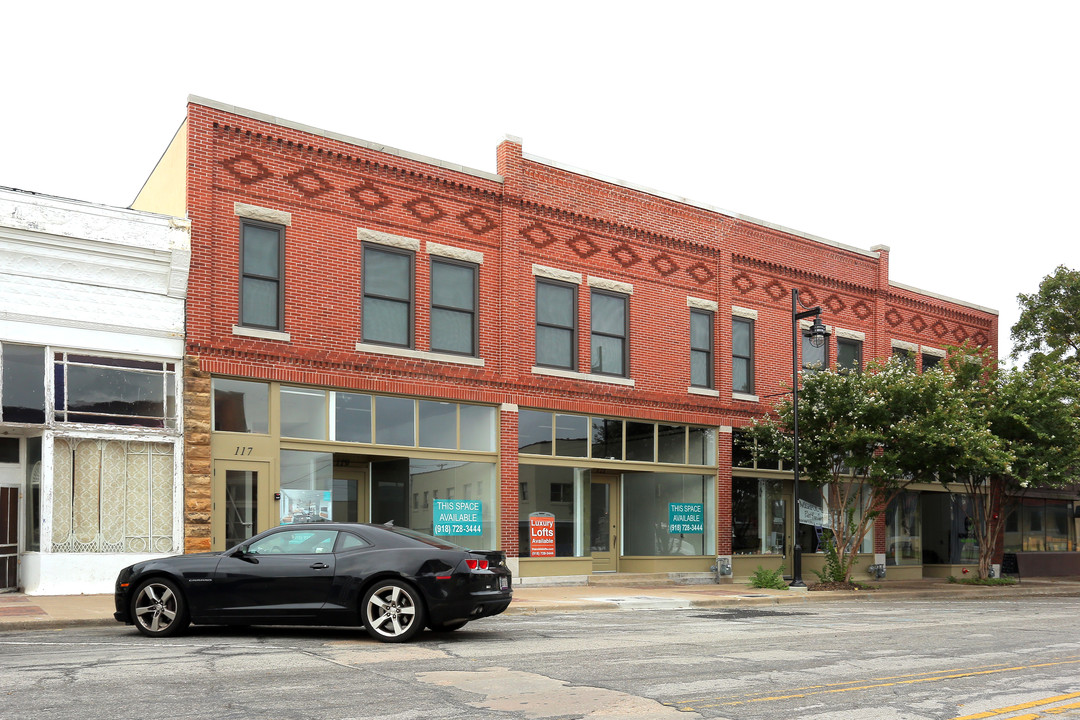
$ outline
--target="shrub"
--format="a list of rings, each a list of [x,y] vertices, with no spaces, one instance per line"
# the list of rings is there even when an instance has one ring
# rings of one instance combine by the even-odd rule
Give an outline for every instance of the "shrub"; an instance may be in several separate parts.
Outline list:
[[[783,579],[784,565],[777,570],[768,570],[759,565],[756,571],[751,575],[750,582],[750,586],[754,588],[773,589],[787,589],[787,585]]]

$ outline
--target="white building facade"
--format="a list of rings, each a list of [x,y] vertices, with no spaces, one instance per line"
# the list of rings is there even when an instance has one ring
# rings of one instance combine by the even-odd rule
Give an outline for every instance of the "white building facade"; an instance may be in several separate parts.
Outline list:
[[[110,593],[120,568],[146,558],[183,551],[183,371],[185,301],[190,260],[190,224],[183,219],[0,188],[0,590],[21,590],[29,594]]]

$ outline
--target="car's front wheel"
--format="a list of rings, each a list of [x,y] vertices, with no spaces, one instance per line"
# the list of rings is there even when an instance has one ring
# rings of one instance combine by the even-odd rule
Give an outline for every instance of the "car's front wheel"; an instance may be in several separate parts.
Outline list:
[[[362,605],[363,622],[367,631],[374,639],[384,642],[405,642],[416,636],[424,626],[424,607],[418,591],[406,583],[396,580],[388,579],[377,582],[365,595]]]
[[[185,599],[177,586],[173,581],[163,578],[154,578],[141,583],[135,591],[132,606],[132,616],[136,627],[140,633],[150,637],[166,637],[174,635],[182,631],[188,626],[189,622]]]

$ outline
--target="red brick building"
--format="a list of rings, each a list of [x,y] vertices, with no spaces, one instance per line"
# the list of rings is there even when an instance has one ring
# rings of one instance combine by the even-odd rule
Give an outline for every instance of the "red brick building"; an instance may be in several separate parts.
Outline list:
[[[735,577],[781,561],[791,540],[791,473],[732,460],[732,431],[761,413],[791,379],[791,289],[821,308],[832,334],[823,352],[829,364],[853,364],[905,350],[918,365],[936,362],[946,346],[968,340],[996,350],[997,312],[895,283],[889,277],[889,248],[858,249],[529,156],[515,137],[498,145],[496,173],[475,170],[193,97],[186,120],[134,207],[188,215],[192,226],[186,369],[186,522],[188,551],[223,548],[271,525],[316,517],[394,523],[506,551],[520,577],[579,575],[600,571],[706,571],[720,556],[733,558]],[[930,530],[945,521],[916,494],[880,520],[866,551],[910,576],[968,561],[947,548],[930,556],[931,543],[956,546],[955,530]]]

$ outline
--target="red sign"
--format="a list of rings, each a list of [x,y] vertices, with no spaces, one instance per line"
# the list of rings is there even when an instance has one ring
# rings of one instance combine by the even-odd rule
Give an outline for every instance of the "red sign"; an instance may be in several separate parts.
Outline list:
[[[556,556],[555,543],[555,519],[553,514],[538,512],[529,514],[529,531],[530,557],[552,557]]]

